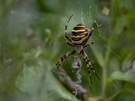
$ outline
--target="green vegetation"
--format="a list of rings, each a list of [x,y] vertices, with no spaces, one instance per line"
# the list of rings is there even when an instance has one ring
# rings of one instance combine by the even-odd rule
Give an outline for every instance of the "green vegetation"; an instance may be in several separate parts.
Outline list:
[[[96,43],[89,48],[85,49],[89,57],[92,64],[101,80],[99,81],[92,73],[93,84],[91,84],[89,77],[87,72],[86,65],[83,59],[81,58],[83,64],[81,69],[82,81],[82,85],[87,89],[88,95],[86,101],[135,101],[135,53],[134,55],[135,47],[135,4],[134,0],[1,0],[0,3],[0,101],[75,101],[75,95],[70,91],[67,88],[63,83],[63,78],[57,74],[52,71],[55,67],[55,65],[62,55],[67,51],[72,50],[70,46],[66,45],[63,36],[64,31],[64,27],[69,17],[73,14],[73,18],[71,20],[68,25],[68,31],[69,33],[76,24],[84,22],[88,28],[91,28],[92,22],[96,19],[99,24],[103,24],[100,28],[96,28],[89,42],[96,41]],[[71,78],[76,79],[75,74],[71,72],[71,67],[73,59],[73,56],[72,56],[65,60],[61,67],[64,69]],[[105,9],[111,11],[104,11],[103,7],[108,7]],[[82,101],[77,98],[76,101]]]

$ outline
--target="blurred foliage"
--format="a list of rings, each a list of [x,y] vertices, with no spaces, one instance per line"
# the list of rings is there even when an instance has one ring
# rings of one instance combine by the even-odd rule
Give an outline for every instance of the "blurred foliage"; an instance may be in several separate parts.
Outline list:
[[[75,98],[74,94],[67,89],[63,84],[61,79],[59,79],[59,76],[53,73],[52,70],[55,66],[56,63],[65,52],[72,50],[70,46],[66,45],[63,38],[64,27],[69,17],[73,14],[73,17],[69,23],[68,28],[68,32],[70,33],[72,28],[79,23],[85,23],[88,28],[90,28],[95,18],[99,24],[100,22],[102,25],[101,27],[96,29],[93,34],[91,38],[90,42],[94,40],[97,43],[90,47],[92,48],[87,48],[86,51],[97,73],[100,77],[102,81],[98,81],[96,77],[92,75],[93,80],[93,84],[91,85],[84,60],[82,58],[83,65],[81,69],[82,80],[82,84],[88,91],[88,101],[98,101],[99,99],[103,101],[135,101],[135,53],[134,55],[135,47],[135,29],[135,4],[134,0],[1,0],[0,3],[0,101],[76,101],[81,101]],[[73,78],[76,76],[71,72],[71,67],[73,59],[73,56],[72,56],[65,60],[61,67]]]

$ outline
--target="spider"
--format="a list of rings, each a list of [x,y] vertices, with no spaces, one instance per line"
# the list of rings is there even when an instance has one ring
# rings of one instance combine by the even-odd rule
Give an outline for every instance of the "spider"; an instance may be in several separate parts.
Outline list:
[[[73,15],[71,15],[68,20],[66,25],[65,26],[64,38],[67,44],[74,47],[74,51],[73,49],[72,51],[68,52],[61,57],[61,59],[57,62],[56,67],[57,69],[61,71],[60,68],[59,68],[63,61],[64,60],[68,57],[76,53],[79,54],[81,54],[86,62],[88,71],[90,78],[91,83],[92,83],[91,72],[92,71],[96,76],[99,80],[100,80],[100,79],[96,73],[89,59],[87,54],[84,50],[84,48],[88,47],[89,46],[90,46],[96,42],[91,42],[90,44],[86,44],[88,40],[92,34],[94,29],[94,27],[97,27],[95,26],[99,27],[100,25],[99,26],[95,20],[94,22],[91,29],[85,28],[87,27],[83,24],[77,24],[73,29],[70,37],[68,36],[67,35],[67,27],[69,22]]]

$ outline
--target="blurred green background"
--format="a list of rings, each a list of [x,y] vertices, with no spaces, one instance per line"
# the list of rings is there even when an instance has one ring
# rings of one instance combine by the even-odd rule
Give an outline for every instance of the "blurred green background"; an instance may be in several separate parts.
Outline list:
[[[64,31],[64,26],[69,18],[73,13],[73,17],[68,25],[68,33],[70,33],[72,29],[75,25],[79,23],[84,23],[90,29],[93,21],[96,20],[103,25],[98,29],[97,27],[88,43],[95,41],[97,42],[89,48],[85,49],[89,57],[92,64],[101,80],[100,81],[92,74],[93,84],[91,84],[89,78],[86,67],[85,61],[82,59],[83,64],[81,70],[82,81],[82,85],[87,89],[88,95],[87,99],[84,101],[135,101],[135,8],[135,4],[134,0],[0,0],[0,101],[76,101],[81,101],[81,99],[75,99],[75,95],[70,91],[67,88],[63,83],[59,76],[52,71],[58,61],[65,52],[72,50],[72,47],[68,46],[65,42],[63,37]],[[71,72],[71,67],[73,59],[73,55],[64,61],[61,67],[66,71],[71,78],[75,78],[75,74]]]

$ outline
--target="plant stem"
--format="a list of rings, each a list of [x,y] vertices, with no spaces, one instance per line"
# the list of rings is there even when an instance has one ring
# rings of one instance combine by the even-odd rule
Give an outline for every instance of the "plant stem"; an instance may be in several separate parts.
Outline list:
[[[111,51],[110,52],[111,49],[110,48],[112,44],[112,37],[110,37],[108,41],[107,49],[106,50],[105,54],[104,65],[102,65],[102,93],[101,97],[102,101],[105,101],[106,97],[105,95],[106,93],[106,85],[107,73],[107,69],[110,55]]]
[[[102,68],[102,74],[103,72],[102,77],[102,93],[101,97],[102,101],[104,101],[106,97],[105,98],[106,87],[106,83],[107,73],[106,68]]]

